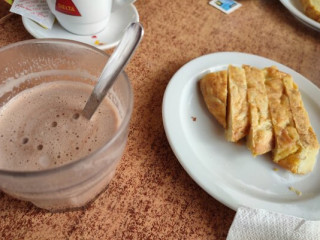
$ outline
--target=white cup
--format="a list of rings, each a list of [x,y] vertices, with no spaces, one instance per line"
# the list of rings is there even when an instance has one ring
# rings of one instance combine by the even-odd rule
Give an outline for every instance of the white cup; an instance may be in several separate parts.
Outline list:
[[[49,7],[51,11],[55,16],[61,25],[63,27],[70,32],[79,35],[91,35],[99,32],[103,30],[106,26],[110,18],[111,14],[117,7],[134,2],[134,0],[96,0],[92,1],[88,0],[46,0]]]

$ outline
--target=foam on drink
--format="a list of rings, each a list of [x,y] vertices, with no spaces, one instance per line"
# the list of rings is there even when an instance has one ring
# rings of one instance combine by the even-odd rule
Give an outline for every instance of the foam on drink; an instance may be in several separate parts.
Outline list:
[[[107,141],[111,139],[119,126],[120,119],[116,109],[106,97],[89,122],[80,114],[87,100],[91,93],[93,86],[83,83],[68,81],[57,81],[55,82],[45,83],[24,91],[20,93],[13,98],[0,109],[0,169],[24,171],[29,170],[39,170],[57,167],[84,157],[95,151],[104,145]]]

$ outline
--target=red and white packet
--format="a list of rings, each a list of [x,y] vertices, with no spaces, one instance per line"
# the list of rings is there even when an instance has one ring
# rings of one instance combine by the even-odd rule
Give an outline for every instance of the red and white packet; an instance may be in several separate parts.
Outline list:
[[[47,4],[46,0],[14,0],[14,1],[11,8],[10,7],[10,12],[12,12],[33,20],[42,26],[46,28],[51,29],[53,25],[55,18],[53,14],[51,12]]]

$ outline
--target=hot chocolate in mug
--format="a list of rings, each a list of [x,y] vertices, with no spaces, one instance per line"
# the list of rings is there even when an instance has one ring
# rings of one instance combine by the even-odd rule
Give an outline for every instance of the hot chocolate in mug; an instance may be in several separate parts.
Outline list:
[[[134,2],[134,0],[96,0],[92,1],[88,0],[46,0],[49,7],[51,11],[55,16],[61,25],[67,30],[72,33],[79,35],[89,35],[97,33],[103,30],[106,26],[110,18],[112,11],[114,11],[119,7],[125,4],[129,4]]]

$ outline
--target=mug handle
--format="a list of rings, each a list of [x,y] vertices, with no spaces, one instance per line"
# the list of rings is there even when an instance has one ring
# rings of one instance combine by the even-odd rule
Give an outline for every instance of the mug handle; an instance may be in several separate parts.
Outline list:
[[[116,11],[116,10],[125,5],[131,4],[135,2],[137,0],[113,0],[112,12]],[[51,0],[46,0],[49,1]]]

